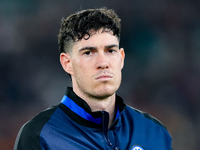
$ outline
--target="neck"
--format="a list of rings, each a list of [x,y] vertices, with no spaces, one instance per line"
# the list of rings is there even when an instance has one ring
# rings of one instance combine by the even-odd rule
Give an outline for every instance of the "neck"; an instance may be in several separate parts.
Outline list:
[[[114,120],[115,114],[115,94],[113,94],[113,95],[103,100],[89,100],[91,99],[85,100],[90,107],[93,112],[98,111],[105,111],[109,113],[109,124],[108,126],[110,127]]]
[[[109,123],[108,127],[110,127],[114,120],[115,114],[115,97],[116,97],[115,93],[112,95],[106,98],[100,100],[95,98],[88,97],[84,97],[82,94],[82,96],[77,93],[75,92],[77,91],[74,91],[76,94],[84,100],[86,101],[86,102],[90,107],[92,112],[99,111],[105,111],[109,113]]]

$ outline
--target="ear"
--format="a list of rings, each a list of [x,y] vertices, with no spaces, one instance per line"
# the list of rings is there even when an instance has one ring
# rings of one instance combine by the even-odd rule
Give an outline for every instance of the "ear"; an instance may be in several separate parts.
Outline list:
[[[119,48],[121,49],[119,50],[121,55],[121,69],[122,69],[124,65],[125,53],[123,48]]]
[[[60,56],[60,62],[63,68],[67,73],[72,75],[73,73],[73,71],[71,62],[71,58],[69,54],[70,53],[61,53]]]

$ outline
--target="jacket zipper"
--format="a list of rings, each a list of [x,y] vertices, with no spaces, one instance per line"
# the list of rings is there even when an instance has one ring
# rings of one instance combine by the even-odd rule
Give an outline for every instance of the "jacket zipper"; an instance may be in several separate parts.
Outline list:
[[[109,137],[108,136],[108,121],[106,121],[105,117],[107,114],[106,113],[108,112],[102,111],[102,133],[105,140],[109,146],[113,148],[112,142],[111,144]]]
[[[102,120],[102,127],[103,125],[102,129],[102,133],[105,140],[110,147],[115,150],[119,150],[119,148],[114,146],[111,142],[108,135],[109,132],[107,131],[109,131],[108,126],[108,121],[107,120],[109,120],[109,118],[106,120],[105,117],[107,114],[108,116],[107,112],[103,111],[102,112],[102,117],[103,115]]]

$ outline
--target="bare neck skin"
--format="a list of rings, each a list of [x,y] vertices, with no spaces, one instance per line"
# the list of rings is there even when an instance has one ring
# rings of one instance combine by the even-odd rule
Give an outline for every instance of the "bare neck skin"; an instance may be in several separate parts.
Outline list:
[[[109,128],[112,124],[114,120],[115,114],[115,94],[113,95],[112,96],[107,98],[108,99],[100,100],[95,100],[89,101],[91,100],[86,101],[92,110],[93,111],[105,111],[109,113],[109,122],[108,126]]]
[[[83,96],[81,98],[86,101],[86,102],[90,107],[92,111],[92,112],[99,111],[105,111],[109,113],[109,122],[108,126],[109,128],[112,124],[114,120],[115,114],[115,93],[109,97],[105,98],[106,99],[101,99],[101,100],[93,98],[88,98],[87,96],[87,98]],[[78,95],[80,95],[76,92],[74,92]]]

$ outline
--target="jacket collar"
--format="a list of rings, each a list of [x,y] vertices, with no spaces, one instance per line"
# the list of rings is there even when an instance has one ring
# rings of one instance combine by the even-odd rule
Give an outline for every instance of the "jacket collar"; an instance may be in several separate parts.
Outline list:
[[[101,128],[102,126],[102,118],[109,115],[108,113],[104,111],[100,111],[92,112],[91,109],[87,103],[82,99],[76,95],[71,87],[68,87],[66,91],[66,93],[61,101],[60,108],[73,120],[77,123],[82,125],[91,127],[96,128]],[[118,120],[119,117],[122,112],[126,106],[124,103],[122,98],[116,95],[116,111],[115,120]],[[105,118],[109,119],[108,117]]]

